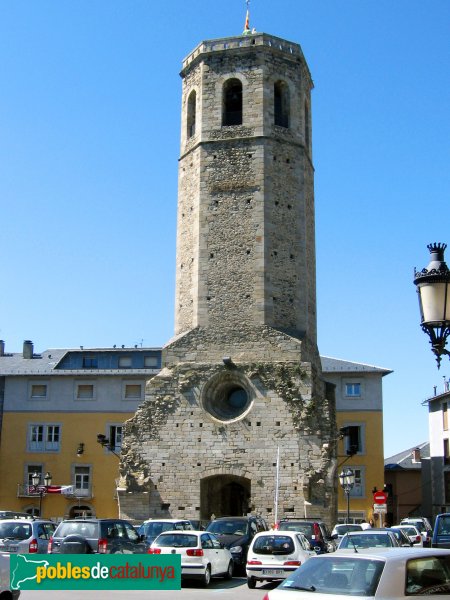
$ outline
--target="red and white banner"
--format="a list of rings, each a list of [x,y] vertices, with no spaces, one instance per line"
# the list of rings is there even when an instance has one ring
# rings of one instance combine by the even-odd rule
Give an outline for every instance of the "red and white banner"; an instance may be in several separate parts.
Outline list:
[[[40,485],[36,486],[30,485],[28,488],[28,492],[31,496],[31,494],[44,494],[48,493],[70,495],[74,494],[74,487],[71,485],[49,485],[51,486]]]

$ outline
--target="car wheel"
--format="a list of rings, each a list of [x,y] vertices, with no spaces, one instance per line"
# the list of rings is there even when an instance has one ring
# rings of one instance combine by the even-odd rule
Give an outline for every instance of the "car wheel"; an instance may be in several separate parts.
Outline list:
[[[60,545],[60,554],[86,554],[92,552],[89,545],[85,538],[79,535],[73,534],[65,537],[62,541]]]
[[[206,568],[205,573],[204,573],[202,582],[204,587],[210,586],[209,585],[211,581],[211,567],[208,565]]]
[[[233,560],[230,560],[227,571],[225,575],[225,579],[230,580],[231,580],[233,576],[234,566]]]
[[[248,577],[247,580],[247,584],[249,589],[255,589],[256,585],[256,579],[253,577]]]

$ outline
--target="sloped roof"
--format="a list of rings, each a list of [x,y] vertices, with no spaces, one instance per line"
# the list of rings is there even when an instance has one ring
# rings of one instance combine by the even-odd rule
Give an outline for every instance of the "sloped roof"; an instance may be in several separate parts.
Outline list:
[[[430,446],[429,442],[424,442],[419,444],[385,459],[384,464],[385,470],[402,469],[421,470],[421,462],[417,462],[413,461],[413,452],[417,447],[420,451],[421,459],[428,458],[430,457]]]
[[[62,369],[57,367],[68,353],[129,353],[139,351],[160,351],[160,348],[128,348],[81,348],[59,349],[50,349],[38,354],[33,352],[33,358],[24,358],[22,353],[7,353],[0,357],[0,376],[19,376],[24,375],[43,376],[58,375],[101,374],[119,374],[123,372],[125,374],[144,374],[153,373],[160,369],[150,368],[141,369],[137,368],[109,369],[96,368],[95,371],[89,368],[83,369]]]
[[[322,369],[324,373],[340,372],[353,373],[357,372],[374,373],[379,373],[383,376],[392,373],[392,370],[381,367],[339,359],[323,356],[321,356]]]

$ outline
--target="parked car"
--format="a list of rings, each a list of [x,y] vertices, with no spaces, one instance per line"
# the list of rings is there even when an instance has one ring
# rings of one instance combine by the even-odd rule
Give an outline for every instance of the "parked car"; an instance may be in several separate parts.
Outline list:
[[[357,532],[349,532],[345,534],[341,540],[336,552],[349,551],[355,552],[355,550],[374,548],[385,548],[400,547],[395,534],[388,529],[377,529],[374,528]]]
[[[208,586],[212,577],[221,576],[227,579],[231,579],[233,575],[234,563],[231,553],[217,538],[214,534],[204,531],[187,530],[183,531],[178,530],[161,533],[153,542],[148,550],[149,554],[181,554],[181,575],[182,579],[192,578],[200,580],[204,586]]]
[[[128,521],[120,519],[110,519],[86,518],[84,519],[69,519],[60,523],[49,541],[48,548],[48,553],[67,554],[83,554],[90,553],[111,554],[118,553],[122,554],[141,553],[147,553],[148,545]]]
[[[280,531],[298,531],[304,534],[317,553],[323,553],[335,551],[337,545],[335,541],[331,536],[327,526],[321,521],[302,519],[297,519],[283,518],[276,523],[275,528]]]
[[[20,595],[20,590],[10,590],[10,554],[4,553],[0,553],[0,598],[3,600],[17,600]]]
[[[281,531],[269,531],[256,534],[251,543],[248,552],[246,570],[248,588],[255,589],[257,581],[271,581],[285,578],[312,556],[316,554],[306,537],[301,532]]]
[[[0,521],[0,552],[15,553],[25,554],[26,553],[47,553],[48,549],[48,543],[56,528],[56,524],[49,520],[30,518],[5,519]]]
[[[139,534],[144,536],[149,546],[162,532],[176,530],[193,530],[194,527],[190,520],[184,519],[149,519],[140,525],[137,530]]]
[[[399,545],[399,546],[404,547],[411,547],[413,544],[406,533],[401,528],[393,527],[389,527],[388,530],[395,535],[396,538]]]
[[[363,529],[360,524],[336,524],[332,530],[331,537],[339,542],[340,539],[349,531],[362,531]]]
[[[334,553],[312,557],[287,578],[275,589],[265,594],[263,600],[329,600],[330,595],[339,596],[349,596],[353,600],[360,598],[365,600],[369,597],[375,599],[403,600],[418,595],[430,595],[447,598],[450,591],[450,550],[419,548],[395,548],[353,552],[349,554]]]
[[[423,517],[412,517],[402,519],[400,523],[402,525],[407,524],[414,525],[418,529],[422,536],[424,546],[430,546],[433,531],[430,523],[427,518]]]
[[[9,510],[0,510],[0,519],[4,519],[23,518],[29,518],[31,515],[28,513]]]
[[[431,545],[434,548],[450,548],[450,513],[442,513],[437,515],[434,526],[434,529],[432,534]]]
[[[413,525],[409,525],[403,524],[405,525],[394,525],[393,527],[397,529],[402,529],[408,537],[411,542],[416,546],[423,547],[423,539],[420,533],[417,528]]]
[[[246,567],[248,548],[254,536],[259,532],[268,530],[267,523],[261,517],[255,516],[247,517],[219,517],[210,522],[205,530],[216,535],[219,540],[232,554],[236,571],[244,572]]]

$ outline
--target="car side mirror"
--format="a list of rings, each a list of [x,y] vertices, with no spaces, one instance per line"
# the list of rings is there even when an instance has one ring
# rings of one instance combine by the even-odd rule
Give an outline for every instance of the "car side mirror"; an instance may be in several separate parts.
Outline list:
[[[333,540],[339,539],[338,538],[338,534],[334,534],[332,535],[331,535],[330,539]]]
[[[145,542],[146,540],[146,535],[144,534],[140,534],[138,539],[139,539],[140,542]]]

